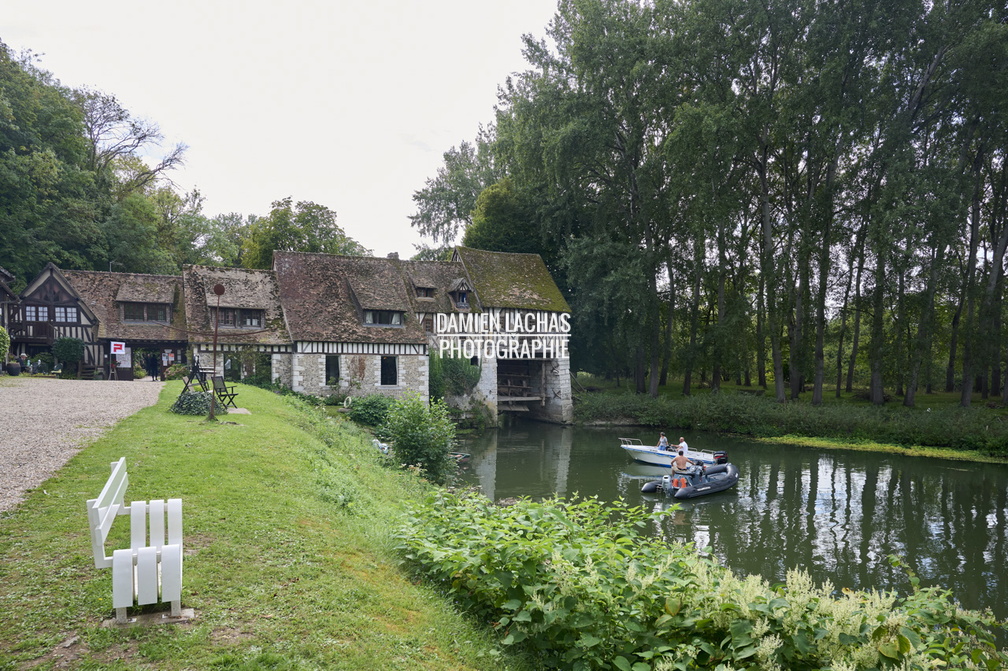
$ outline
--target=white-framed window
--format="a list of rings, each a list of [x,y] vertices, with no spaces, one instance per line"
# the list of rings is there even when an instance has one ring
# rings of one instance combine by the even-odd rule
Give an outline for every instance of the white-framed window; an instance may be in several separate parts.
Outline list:
[[[72,306],[56,306],[54,309],[54,317],[56,322],[61,323],[78,323],[78,312],[76,307]]]

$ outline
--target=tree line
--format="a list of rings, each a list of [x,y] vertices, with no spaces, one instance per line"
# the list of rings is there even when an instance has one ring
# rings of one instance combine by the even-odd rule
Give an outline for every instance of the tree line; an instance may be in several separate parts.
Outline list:
[[[540,252],[569,292],[575,325],[572,345],[578,369],[633,377],[637,390],[655,395],[671,373],[681,377],[685,395],[700,381],[717,390],[724,381],[769,386],[781,402],[810,390],[816,405],[827,392],[865,388],[875,404],[894,394],[911,407],[919,391],[960,390],[962,405],[969,405],[974,391],[1008,400],[1005,370],[1008,342],[1003,331],[1005,254],[1008,238],[1008,7],[996,2],[745,0],[561,0],[544,39],[524,38],[527,71],[514,74],[500,87],[495,119],[474,138],[445,152],[443,165],[414,196],[417,209],[411,223],[437,245],[456,240],[493,249]]]
[[[266,216],[233,213],[209,216],[203,212],[204,197],[196,190],[181,194],[169,176],[184,163],[186,146],[180,144],[160,153],[162,137],[157,124],[135,117],[111,94],[86,88],[70,89],[38,65],[38,59],[30,52],[16,54],[0,41],[0,265],[15,275],[14,290],[19,290],[50,261],[63,268],[175,274],[186,264],[200,264],[270,268],[273,249],[353,254],[370,253],[338,227],[334,210],[309,201],[293,203],[291,197],[277,199]]]

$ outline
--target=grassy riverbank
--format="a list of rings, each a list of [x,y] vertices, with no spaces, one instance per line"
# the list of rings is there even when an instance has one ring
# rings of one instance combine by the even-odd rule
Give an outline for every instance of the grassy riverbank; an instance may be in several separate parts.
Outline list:
[[[909,409],[893,402],[879,408],[851,396],[816,407],[806,400],[781,404],[770,398],[730,389],[714,394],[705,392],[686,397],[662,394],[656,399],[622,390],[606,390],[576,394],[575,415],[577,422],[589,424],[630,424],[660,428],[723,432],[783,442],[887,451],[983,461],[1003,461],[1008,459],[1008,409],[982,407],[960,408],[938,396],[922,401],[917,408]]]
[[[400,568],[390,538],[401,521],[404,502],[426,496],[432,488],[411,474],[383,467],[366,434],[347,422],[327,423],[295,401],[242,385],[238,401],[252,414],[227,414],[217,425],[167,412],[182,384],[169,382],[158,404],[125,420],[80,453],[15,510],[0,515],[0,669],[44,668],[383,669],[483,669],[522,668],[513,658],[498,655],[492,635],[470,624],[430,589],[411,580]],[[196,609],[196,619],[185,625],[117,629],[101,626],[111,614],[111,571],[93,568],[84,502],[96,496],[109,475],[109,463],[125,455],[131,480],[126,500],[179,496],[184,500],[185,554],[182,606]],[[127,519],[116,521],[120,534],[107,548],[128,546]]]

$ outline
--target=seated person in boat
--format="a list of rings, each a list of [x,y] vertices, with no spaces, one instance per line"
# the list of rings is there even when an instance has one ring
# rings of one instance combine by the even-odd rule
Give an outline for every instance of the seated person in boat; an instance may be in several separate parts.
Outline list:
[[[660,435],[657,447],[662,450],[669,450],[669,443],[664,432],[660,432]]]
[[[681,449],[678,454],[672,461],[672,466],[674,471],[680,473],[688,473],[692,471],[692,464]]]

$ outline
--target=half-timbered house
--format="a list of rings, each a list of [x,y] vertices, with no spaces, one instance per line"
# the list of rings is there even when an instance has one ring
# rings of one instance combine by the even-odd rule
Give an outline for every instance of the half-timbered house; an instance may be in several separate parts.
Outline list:
[[[63,336],[81,339],[86,345],[82,365],[90,370],[101,365],[102,357],[101,349],[94,337],[94,329],[97,319],[59,268],[50,262],[21,293],[17,308],[12,315],[8,330],[12,341],[11,352],[18,355],[25,354],[30,358],[36,354],[50,351],[55,341]]]
[[[154,357],[162,367],[186,361],[188,343],[181,276],[94,271],[63,270],[62,274],[94,319],[90,341],[84,340],[87,347],[96,351],[96,365],[101,367],[105,376],[112,379],[133,380],[134,363],[143,363],[137,358],[141,352]]]
[[[257,372],[267,379],[290,385],[290,354],[292,346],[280,302],[277,278],[273,271],[212,267],[194,265],[185,267],[183,274],[188,339],[193,353],[202,369],[215,369],[215,373],[231,380],[238,380]],[[215,287],[220,287],[221,294],[215,293]],[[215,357],[214,341],[217,345]]]
[[[294,390],[318,395],[345,394],[355,396],[376,393],[397,397],[412,389],[426,397],[428,390],[428,350],[422,322],[415,313],[396,259],[353,257],[276,251],[273,265],[280,287],[280,299],[294,346],[291,367],[291,386]]]

